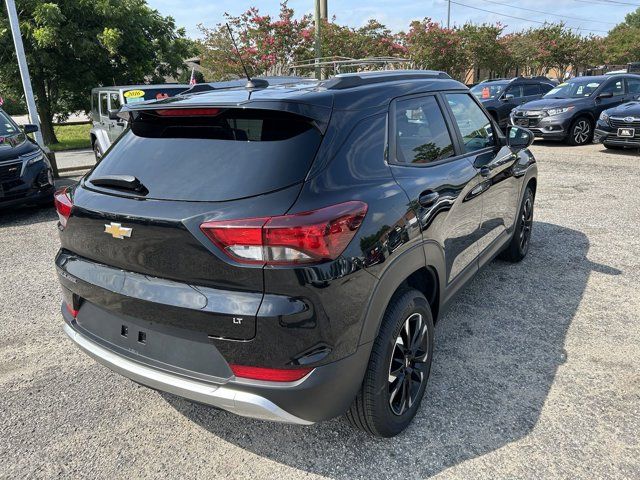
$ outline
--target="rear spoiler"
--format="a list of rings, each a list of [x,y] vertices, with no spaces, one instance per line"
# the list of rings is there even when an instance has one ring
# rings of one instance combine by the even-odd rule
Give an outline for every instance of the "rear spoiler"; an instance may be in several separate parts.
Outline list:
[[[331,114],[332,107],[282,100],[249,100],[238,103],[229,103],[219,102],[214,103],[183,102],[175,97],[164,100],[132,104],[123,106],[118,113],[119,117],[128,122],[134,122],[141,112],[151,112],[155,110],[209,109],[213,108],[230,109],[238,108],[242,109],[273,110],[283,112],[287,112],[311,119],[323,135],[327,128]]]

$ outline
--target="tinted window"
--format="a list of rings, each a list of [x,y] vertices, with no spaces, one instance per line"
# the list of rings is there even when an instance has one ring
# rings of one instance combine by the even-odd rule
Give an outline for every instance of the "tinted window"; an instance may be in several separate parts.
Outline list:
[[[522,91],[521,86],[511,86],[506,90],[506,94],[509,95],[513,95],[514,98],[518,98],[522,97]]]
[[[605,85],[600,93],[613,93],[614,97],[615,96],[625,95],[624,84],[623,78],[618,80],[609,82]]]
[[[453,143],[440,108],[434,96],[428,96],[419,98],[397,101],[395,113],[396,143],[396,157],[399,161],[409,163],[427,163],[450,157],[454,155]]]
[[[108,93],[100,93],[100,114],[107,117],[108,113],[107,94]]]
[[[532,84],[526,84],[522,86],[523,90],[523,96],[527,97],[528,96],[532,96],[539,95],[540,93],[540,88],[538,85]]]
[[[462,137],[466,152],[471,152],[495,145],[493,128],[489,119],[471,97],[466,94],[447,94],[446,96],[453,113]]]
[[[302,181],[310,168],[322,138],[320,132],[305,118],[277,111],[259,110],[232,110],[208,116],[186,117],[163,116],[143,112],[115,143],[95,169],[89,179],[106,175],[124,174],[136,176],[149,191],[148,198],[195,201],[223,201],[262,194],[289,186]]]
[[[628,92],[631,94],[636,94],[640,93],[640,79],[631,78],[627,80]]]
[[[478,98],[484,100],[497,98],[503,93],[506,82],[499,83],[495,82],[483,82],[471,88],[471,92]]]
[[[543,94],[548,92],[552,89],[554,88],[553,85],[548,84],[544,83],[545,84],[540,84],[539,86]]]
[[[110,93],[110,109],[115,110],[119,109],[121,108],[121,104],[120,100],[119,93],[115,92],[114,93]]]

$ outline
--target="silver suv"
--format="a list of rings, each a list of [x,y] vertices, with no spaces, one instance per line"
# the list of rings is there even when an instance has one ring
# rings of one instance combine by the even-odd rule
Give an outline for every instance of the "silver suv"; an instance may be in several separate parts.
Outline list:
[[[151,100],[157,100],[173,96],[190,88],[187,84],[161,84],[159,85],[138,85],[120,86],[98,87],[91,90],[91,118],[93,126],[90,132],[92,147],[98,161],[111,144],[125,130],[127,122],[117,116],[121,106]]]

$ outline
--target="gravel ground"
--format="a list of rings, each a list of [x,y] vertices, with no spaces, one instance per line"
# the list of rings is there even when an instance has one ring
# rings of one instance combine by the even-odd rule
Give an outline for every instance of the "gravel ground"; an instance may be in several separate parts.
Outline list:
[[[551,143],[535,143],[533,150],[539,161],[540,172],[533,240],[528,258],[518,266],[494,261],[463,291],[436,327],[436,350],[431,381],[418,416],[406,433],[394,439],[377,440],[351,429],[342,418],[305,428],[254,421],[194,404],[141,387],[96,364],[64,338],[59,310],[60,296],[52,262],[58,243],[53,210],[26,210],[0,214],[0,266],[0,476],[6,478],[47,477],[136,478],[143,477],[180,478],[404,478],[640,478],[640,326],[640,155],[636,152],[612,154],[597,146],[573,148]]]

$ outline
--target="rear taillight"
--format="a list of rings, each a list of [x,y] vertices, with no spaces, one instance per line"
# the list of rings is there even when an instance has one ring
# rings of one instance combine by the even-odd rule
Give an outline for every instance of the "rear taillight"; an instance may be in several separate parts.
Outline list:
[[[161,116],[170,117],[188,117],[211,116],[217,116],[221,110],[216,108],[197,108],[179,109],[165,109],[153,110],[153,112]]]
[[[285,265],[313,263],[336,259],[345,249],[354,236],[363,221],[367,211],[367,205],[359,200],[344,203],[307,212],[289,215],[248,219],[205,222],[200,227],[204,234],[232,259],[240,263],[270,265]]]
[[[284,369],[278,369],[258,367],[235,365],[231,364],[230,367],[236,377],[257,380],[280,382],[290,382],[300,380],[313,370],[312,368]]]
[[[66,226],[69,217],[73,206],[73,202],[70,195],[70,191],[69,187],[66,187],[57,191],[54,196],[54,202],[56,210],[58,214],[60,223],[63,228]]]

